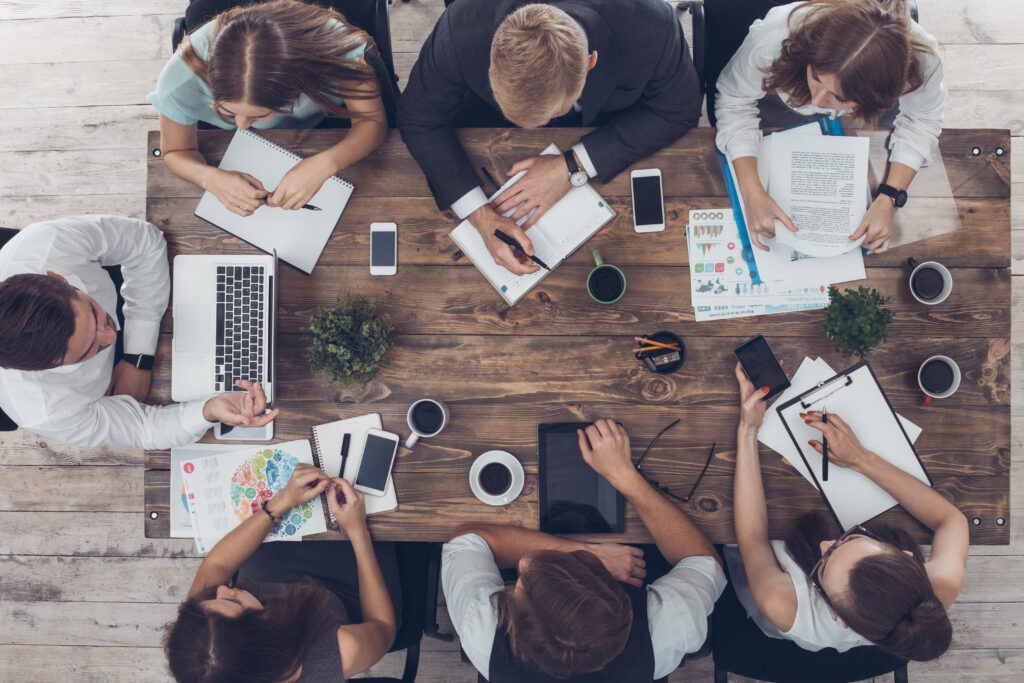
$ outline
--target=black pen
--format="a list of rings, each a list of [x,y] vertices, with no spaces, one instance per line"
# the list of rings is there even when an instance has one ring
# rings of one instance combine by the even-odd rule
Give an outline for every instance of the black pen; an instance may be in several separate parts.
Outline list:
[[[341,464],[339,477],[344,477],[344,471],[349,449],[351,435],[348,433],[344,433],[343,440],[340,448]]]
[[[316,211],[321,211],[322,209],[318,207],[311,204],[304,204],[300,209],[304,209]]]
[[[515,239],[498,229],[496,229],[493,234],[500,240],[509,246],[514,250],[518,250],[526,253]],[[535,256],[526,255],[536,264],[549,271],[551,270],[545,263]]]
[[[500,189],[500,185],[496,181],[487,169],[483,166],[481,166],[481,170],[487,180],[494,186],[496,191]]]
[[[822,474],[822,481],[828,481],[828,442],[823,433],[823,451]],[[823,406],[822,415],[823,423],[827,425],[828,423],[828,419],[827,408]]]

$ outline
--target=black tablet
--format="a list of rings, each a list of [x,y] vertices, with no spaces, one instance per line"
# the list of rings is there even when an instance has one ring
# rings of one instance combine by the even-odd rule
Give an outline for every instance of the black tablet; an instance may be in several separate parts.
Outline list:
[[[577,430],[587,427],[592,423],[547,423],[538,425],[540,492],[540,530],[548,533],[569,534],[622,533],[625,525],[624,497],[585,463],[579,448]]]

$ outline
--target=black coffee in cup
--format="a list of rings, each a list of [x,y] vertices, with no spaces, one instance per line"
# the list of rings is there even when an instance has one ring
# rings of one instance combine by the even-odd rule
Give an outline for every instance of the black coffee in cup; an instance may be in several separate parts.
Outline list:
[[[437,432],[443,426],[444,418],[444,414],[442,408],[437,403],[427,400],[421,400],[412,410],[411,418],[414,428],[422,434],[431,435]]]
[[[512,473],[504,464],[492,462],[483,467],[479,475],[479,482],[484,491],[491,495],[499,495],[505,493],[510,488],[512,481]]]
[[[925,266],[918,269],[912,277],[911,286],[915,294],[922,299],[929,300],[937,298],[942,292],[944,288],[944,280],[942,274],[936,268]]]
[[[608,302],[616,300],[623,292],[625,284],[622,274],[615,268],[605,264],[593,271],[588,280],[588,288],[591,295],[599,301]]]
[[[933,359],[925,364],[921,369],[920,374],[920,381],[923,388],[927,391],[933,394],[940,395],[947,391],[952,387],[955,378],[954,371],[947,362],[937,359]]]

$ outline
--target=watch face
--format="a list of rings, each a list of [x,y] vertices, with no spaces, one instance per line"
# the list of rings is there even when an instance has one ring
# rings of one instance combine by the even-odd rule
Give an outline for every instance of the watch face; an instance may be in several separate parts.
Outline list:
[[[578,187],[582,186],[586,184],[588,180],[588,175],[584,172],[581,171],[571,174],[570,181],[572,185]]]
[[[897,208],[902,207],[906,204],[908,199],[908,195],[906,191],[901,190],[896,193],[894,199],[894,203]]]

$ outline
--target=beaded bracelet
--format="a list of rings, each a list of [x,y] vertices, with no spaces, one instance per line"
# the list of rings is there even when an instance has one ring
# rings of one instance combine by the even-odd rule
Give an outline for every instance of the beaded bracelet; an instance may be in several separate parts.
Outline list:
[[[274,524],[277,524],[283,521],[283,517],[277,518],[268,510],[267,506],[270,501],[268,500],[264,500],[260,508],[264,511]]]

